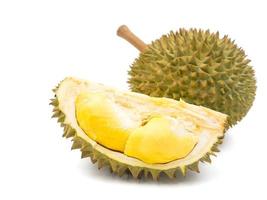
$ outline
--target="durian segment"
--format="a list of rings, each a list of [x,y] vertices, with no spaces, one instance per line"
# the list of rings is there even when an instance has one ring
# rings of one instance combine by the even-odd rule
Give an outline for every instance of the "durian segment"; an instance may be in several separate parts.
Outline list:
[[[189,132],[181,122],[174,119],[170,117],[164,116],[157,116],[151,118],[145,125],[138,128],[134,130],[128,139],[127,142],[124,153],[129,156],[137,158],[147,163],[166,163],[178,159],[185,157],[189,153],[190,153],[196,144],[198,139],[193,133]]]
[[[157,117],[151,118],[143,127],[142,125],[147,119],[145,118],[149,113],[142,117],[141,109],[137,114],[138,106],[129,108],[130,103],[126,104],[127,102],[120,104],[118,99],[116,104],[114,97],[106,95],[102,93],[93,92],[91,93],[82,93],[76,97],[76,116],[79,125],[90,138],[102,145],[111,149],[120,151],[125,153],[126,155],[135,157],[147,163],[165,163],[186,156],[193,148],[197,141],[197,137],[194,137],[190,132],[186,130],[185,125],[176,119],[169,117]],[[151,98],[152,103],[157,101],[157,106],[161,106],[164,108],[168,108],[168,103],[167,99],[163,99]],[[132,134],[130,141],[126,139]],[[165,145],[158,146],[161,141]],[[124,148],[127,141],[127,149]],[[151,109],[150,113],[155,112]]]
[[[154,164],[159,163],[164,163],[185,157],[193,148],[197,142],[197,134],[203,130],[206,130],[211,132],[220,130],[220,127],[216,127],[216,121],[214,121],[213,112],[209,113],[208,109],[195,107],[182,101],[171,101],[166,98],[159,98],[147,97],[146,101],[142,104],[134,92],[131,97],[126,97],[115,92],[89,92],[79,94],[76,99],[76,116],[79,125],[88,136],[95,141],[104,146],[111,149],[123,152],[127,155],[137,158],[145,162]],[[159,146],[161,141],[164,145]],[[130,135],[130,141],[127,140]],[[126,141],[128,146],[125,147]],[[143,127],[142,123],[146,123]]]
[[[112,99],[108,99],[106,95],[102,93],[94,93],[83,93],[79,95],[76,99],[76,115],[79,125],[90,138],[107,147],[111,149],[121,151],[123,152],[125,148],[125,144],[128,138],[132,128],[138,126],[138,121],[132,120],[129,111],[128,113],[123,110],[112,101]]]
[[[53,116],[58,117],[58,122],[60,122],[62,127],[67,127],[64,134],[67,137],[73,136],[73,142],[74,140],[73,148],[80,148],[82,152],[82,156],[86,157],[90,156],[93,163],[97,162],[106,163],[111,167],[112,171],[121,175],[129,169],[135,178],[143,171],[146,177],[150,173],[156,180],[161,172],[163,172],[172,178],[175,177],[176,172],[180,171],[185,176],[187,169],[199,172],[198,165],[199,161],[206,162],[210,162],[210,156],[215,154],[218,150],[217,146],[221,143],[224,136],[224,130],[227,125],[226,121],[227,115],[210,110],[208,110],[208,113],[212,113],[213,120],[216,121],[213,131],[202,130],[198,134],[198,142],[191,152],[186,157],[163,164],[150,164],[126,155],[120,152],[109,149],[91,139],[80,127],[77,122],[75,111],[75,101],[78,95],[85,92],[115,93],[119,96],[123,96],[126,100],[133,96],[136,97],[134,102],[139,102],[141,105],[148,101],[148,96],[130,92],[121,92],[105,86],[87,81],[70,77],[63,80],[54,91],[55,93],[55,100],[53,100],[51,104],[55,106],[54,112]],[[167,110],[171,115],[177,106],[177,101],[170,99],[166,99],[171,108]],[[196,108],[206,110],[205,108],[187,104],[187,106],[191,106],[192,110]],[[215,131],[217,127],[219,131]],[[148,106],[144,106],[145,109]]]
[[[187,30],[182,28],[178,31],[167,34],[149,44],[147,49],[134,61],[129,72],[129,83],[132,91],[141,93],[157,97],[168,97],[178,100],[181,98],[187,102],[197,105],[201,105],[229,115],[229,124],[234,125],[244,117],[252,105],[255,98],[256,88],[256,81],[254,71],[243,49],[237,46],[228,36],[220,37],[218,32],[212,34],[208,29],[207,31],[194,29]]]

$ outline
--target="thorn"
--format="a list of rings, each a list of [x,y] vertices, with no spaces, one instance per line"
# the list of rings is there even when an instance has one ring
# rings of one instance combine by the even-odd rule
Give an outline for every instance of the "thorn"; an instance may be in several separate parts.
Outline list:
[[[147,179],[148,177],[149,171],[146,169],[144,169],[144,178]]]
[[[128,168],[130,171],[134,179],[137,179],[140,172],[141,172],[141,168],[137,167],[133,167],[129,166]]]
[[[118,176],[121,176],[119,177],[123,176],[127,168],[127,167],[123,165],[122,167],[121,164],[117,171]]]
[[[201,160],[204,162],[212,163],[211,162],[211,160],[209,155],[207,153],[206,156],[205,154]]]
[[[51,102],[48,104],[56,107],[57,105],[58,107],[58,100],[56,99],[51,99]]]
[[[69,129],[66,134],[66,138],[72,137],[75,136],[76,132],[74,129],[70,128]]]
[[[81,142],[80,142],[78,137],[77,137],[73,138],[72,142],[73,140],[73,146],[72,144],[71,150],[78,149],[82,147]]]
[[[99,170],[105,166],[106,164],[104,159],[98,159],[97,165],[98,163],[98,168]]]
[[[164,171],[165,174],[171,179],[175,177],[176,177],[176,168],[172,169],[169,169]]]
[[[62,111],[57,110],[59,111],[55,111],[51,118],[55,118],[59,116],[61,112]]]
[[[217,145],[213,145],[211,149],[213,152],[220,152],[220,150],[218,149]]]
[[[58,116],[58,120],[56,121],[60,122],[64,122],[65,120],[65,116],[62,112],[60,116]]]
[[[188,166],[189,169],[198,173],[200,172],[198,166],[198,161]]]
[[[85,158],[90,157],[92,154],[92,152],[86,151],[82,151],[81,157],[82,159]]]
[[[91,162],[94,164],[98,161],[94,159],[92,155],[90,158],[91,158]]]
[[[112,172],[116,172],[117,170],[117,166],[116,161],[110,159],[109,161]]]
[[[187,170],[186,166],[180,166],[180,169],[183,176],[187,175],[186,174],[186,168]]]

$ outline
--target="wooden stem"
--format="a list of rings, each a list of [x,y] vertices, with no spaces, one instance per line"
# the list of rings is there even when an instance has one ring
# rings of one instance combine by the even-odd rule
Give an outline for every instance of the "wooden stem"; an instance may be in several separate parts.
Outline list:
[[[126,25],[123,25],[119,27],[117,31],[117,35],[123,38],[130,43],[135,47],[141,52],[144,52],[146,50],[147,46],[144,42],[133,33],[131,31]]]

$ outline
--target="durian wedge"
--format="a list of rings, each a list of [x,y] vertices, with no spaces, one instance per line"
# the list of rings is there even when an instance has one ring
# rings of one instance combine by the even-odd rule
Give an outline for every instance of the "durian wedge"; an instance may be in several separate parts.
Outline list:
[[[73,137],[73,144],[72,149],[80,149],[82,153],[82,158],[90,156],[93,163],[97,162],[99,168],[108,165],[113,172],[121,176],[125,173],[130,172],[134,178],[151,175],[153,179],[158,179],[160,173],[164,173],[171,178],[175,177],[178,170],[185,176],[187,168],[188,169],[198,172],[198,165],[199,161],[211,162],[210,155],[214,155],[218,150],[217,145],[221,143],[227,123],[227,115],[212,110],[207,108],[186,103],[182,100],[178,101],[166,98],[158,98],[132,92],[124,92],[102,85],[83,80],[76,79],[71,77],[65,79],[54,89],[55,97],[51,102],[54,107],[54,112],[53,117],[58,117],[58,120],[64,128],[64,137]]]

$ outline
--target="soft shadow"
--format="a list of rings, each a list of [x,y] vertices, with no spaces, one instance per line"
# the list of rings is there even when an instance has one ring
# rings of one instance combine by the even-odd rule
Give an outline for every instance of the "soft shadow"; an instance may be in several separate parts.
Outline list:
[[[204,164],[200,163],[200,173],[192,172],[193,171],[188,171],[185,177],[181,176],[183,175],[179,173],[176,174],[176,178],[170,179],[164,174],[161,174],[159,181],[155,181],[150,177],[146,179],[143,177],[139,179],[133,179],[131,175],[130,174],[126,174],[121,177],[120,177],[115,174],[111,173],[109,168],[107,167],[102,168],[99,170],[95,164],[90,163],[90,160],[86,159],[82,161],[81,160],[79,167],[81,171],[81,173],[89,178],[93,178],[99,180],[101,180],[107,182],[124,182],[128,184],[134,184],[157,185],[178,185],[176,184],[190,185],[202,183],[210,181],[216,179],[216,173],[208,168],[213,167],[208,164]]]
[[[219,147],[220,150],[226,149],[231,147],[233,143],[232,132],[233,132],[231,128],[225,133],[225,136],[223,140],[223,142]],[[219,154],[222,153],[221,151]]]
[[[178,185],[176,184],[190,185],[202,183],[214,180],[217,175],[216,171],[212,170],[212,164],[204,163],[199,163],[200,173],[193,172],[189,170],[184,178],[180,173],[176,173],[176,178],[172,179],[168,178],[165,174],[161,174],[159,181],[154,181],[150,176],[147,180],[143,177],[139,179],[133,179],[130,174],[126,174],[120,177],[115,174],[111,173],[109,167],[104,167],[99,170],[96,164],[92,164],[89,159],[85,159],[80,162],[79,167],[82,174],[88,177],[100,180],[114,182],[125,182],[128,184],[152,184],[159,185],[157,184],[164,185]],[[222,151],[219,154],[223,153],[223,149],[229,149],[232,144],[232,137],[231,139],[232,132],[230,128],[225,135],[223,142],[218,148]],[[212,161],[216,163],[216,158],[212,156]]]

